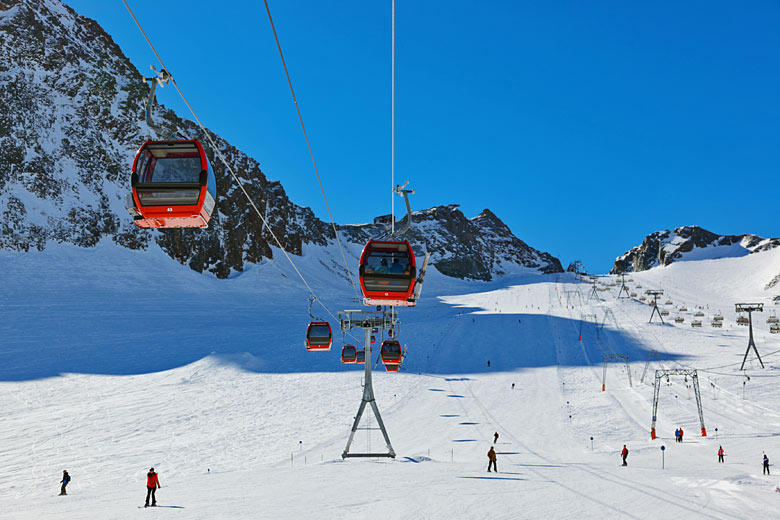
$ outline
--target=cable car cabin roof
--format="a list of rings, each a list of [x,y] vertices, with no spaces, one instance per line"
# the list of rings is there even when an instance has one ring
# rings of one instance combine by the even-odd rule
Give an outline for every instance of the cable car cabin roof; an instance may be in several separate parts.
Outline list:
[[[216,202],[216,180],[203,148],[197,140],[185,140],[181,141],[146,141],[136,153],[132,168],[131,177],[132,197],[127,199],[127,209],[133,215],[135,225],[145,228],[207,227]]]
[[[355,346],[350,345],[346,345],[342,347],[341,358],[341,363],[356,363],[357,357],[357,350]]]
[[[380,354],[383,363],[388,364],[400,364],[402,355],[402,349],[398,340],[386,340],[382,342]]]
[[[410,242],[390,241],[376,241],[372,240],[367,243],[361,255],[359,269],[360,283],[365,305],[415,306],[413,298],[416,275],[416,264],[414,254]]]
[[[332,343],[332,331],[329,322],[311,322],[307,328],[306,341],[307,350],[312,351],[329,351]]]

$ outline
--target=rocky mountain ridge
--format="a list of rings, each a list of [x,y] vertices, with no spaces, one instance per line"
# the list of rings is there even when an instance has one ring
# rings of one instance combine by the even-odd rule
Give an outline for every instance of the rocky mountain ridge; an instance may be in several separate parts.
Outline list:
[[[45,248],[48,242],[66,242],[89,248],[107,237],[123,248],[142,249],[157,245],[173,258],[199,272],[210,272],[221,279],[265,258],[273,258],[272,238],[211,148],[205,148],[217,177],[218,202],[209,229],[143,230],[136,227],[124,208],[123,196],[130,191],[128,171],[138,145],[154,134],[143,119],[143,106],[149,90],[138,71],[98,23],[80,15],[59,0],[0,0],[0,248],[22,251]],[[431,264],[448,276],[487,280],[519,268],[550,272],[562,271],[559,260],[522,242],[489,209],[470,219],[454,206],[441,206],[414,213],[414,224],[408,236],[417,252],[431,251]],[[280,182],[267,179],[257,162],[214,133],[210,134],[287,252],[302,255],[305,245],[326,246],[335,239],[331,226],[317,218],[310,209],[292,203]],[[207,141],[197,125],[158,105],[154,117],[164,133]],[[360,244],[383,233],[382,216],[374,224],[337,226],[348,242]]]
[[[780,246],[780,238],[763,238],[752,234],[732,235],[719,235],[697,226],[685,226],[670,230],[658,231],[647,235],[641,244],[636,246],[617,258],[610,273],[614,274],[647,270],[659,266],[665,266],[677,261],[707,259],[741,256],[774,248]]]

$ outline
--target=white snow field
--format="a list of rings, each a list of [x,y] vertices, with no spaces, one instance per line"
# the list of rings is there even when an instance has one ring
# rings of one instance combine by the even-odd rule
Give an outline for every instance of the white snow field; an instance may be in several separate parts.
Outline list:
[[[650,307],[635,300],[617,298],[617,286],[587,302],[591,288],[568,275],[516,274],[491,283],[451,280],[430,269],[419,308],[400,311],[402,340],[409,348],[401,373],[387,374],[379,363],[373,384],[397,459],[340,459],[361,397],[362,367],[340,365],[340,336],[330,352],[306,353],[303,342],[308,316],[305,289],[281,256],[224,281],[193,272],[155,250],[134,253],[104,242],[92,250],[57,245],[44,252],[0,253],[3,282],[0,328],[0,517],[11,519],[69,518],[121,519],[142,517],[196,519],[319,518],[557,518],[772,518],[778,515],[777,476],[762,476],[761,453],[780,461],[780,335],[770,335],[765,313],[754,315],[756,342],[766,364],[765,370],[749,355],[747,379],[738,371],[747,343],[747,328],[735,326],[734,302],[755,300],[775,309],[770,299],[780,288],[764,288],[780,271],[780,249],[736,258],[683,262],[632,275],[631,290],[665,289],[661,302],[672,299],[666,324],[648,323]],[[331,253],[310,249],[296,262],[332,311],[355,307],[350,286],[329,268]],[[702,437],[690,383],[679,376],[661,384],[657,440],[649,440],[655,368],[698,368],[708,437]],[[153,465],[161,475],[157,509],[143,509],[146,470]],[[381,434],[371,430],[358,432],[353,450],[383,450]],[[601,391],[604,354],[629,355],[633,387],[620,363],[609,363],[605,392]],[[498,473],[488,473],[486,455],[497,431]],[[63,469],[72,475],[68,496],[57,496]],[[722,330],[710,327],[711,316],[720,309],[726,318]],[[702,328],[690,327],[698,305],[704,313]],[[658,351],[643,382],[639,382],[650,351]],[[622,445],[629,446],[628,468],[619,466]],[[673,443],[673,430],[682,425],[686,442]],[[726,464],[716,463],[719,444],[726,450]],[[602,321],[611,310],[601,331],[583,313]],[[660,447],[666,445],[664,470]]]

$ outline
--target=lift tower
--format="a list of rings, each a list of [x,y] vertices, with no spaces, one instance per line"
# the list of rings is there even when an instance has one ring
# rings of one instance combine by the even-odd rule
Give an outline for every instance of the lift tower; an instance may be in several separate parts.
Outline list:
[[[626,294],[625,298],[626,297],[630,297],[630,293],[625,281],[625,273],[621,273],[621,285],[617,298],[621,298],[622,297],[622,293],[625,292]]]
[[[701,436],[706,437],[707,435],[703,417],[703,412],[697,370],[693,369],[656,369],[655,374],[653,406],[651,432],[651,439],[656,439],[656,428],[657,412],[661,379],[665,376],[668,382],[670,376],[684,376],[686,381],[688,377],[691,377],[695,394],[700,422],[701,430]]]
[[[762,368],[764,368],[763,362],[756,347],[754,340],[752,322],[752,312],[756,311],[759,312],[763,312],[763,303],[735,303],[736,312],[747,312],[749,320],[749,338],[748,345],[740,370],[744,370],[744,366],[749,352],[752,347],[760,363]]]
[[[657,297],[663,295],[664,291],[662,290],[646,290],[645,294],[653,297],[653,308],[651,312],[651,316],[649,322],[652,323],[652,320],[655,313],[658,313],[659,318],[663,324],[664,322],[659,309],[657,305]]]
[[[355,329],[363,329],[365,336],[365,377],[362,400],[355,418],[349,438],[341,458],[354,457],[384,457],[395,458],[396,454],[392,446],[375,400],[372,383],[372,350],[371,337],[373,329],[395,330],[398,323],[395,315],[395,311],[391,308],[390,310],[382,311],[347,310],[339,312],[340,326],[341,330],[345,332]],[[386,443],[387,452],[363,453],[351,453],[350,448],[359,425],[367,404],[370,405]]]

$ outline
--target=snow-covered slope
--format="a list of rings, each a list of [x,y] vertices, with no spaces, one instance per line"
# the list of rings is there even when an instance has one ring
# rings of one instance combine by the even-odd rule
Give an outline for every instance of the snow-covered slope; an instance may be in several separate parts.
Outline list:
[[[633,299],[616,299],[617,287],[591,295],[591,287],[566,274],[525,274],[490,282],[461,281],[432,272],[419,307],[401,311],[401,339],[409,348],[401,374],[375,373],[376,398],[398,455],[397,460],[340,460],[361,393],[362,369],[339,364],[338,341],[330,353],[306,353],[302,341],[307,320],[305,290],[284,263],[266,261],[224,281],[183,269],[161,252],[128,250],[101,243],[91,250],[65,245],[27,254],[0,252],[3,280],[0,358],[0,392],[5,398],[0,414],[0,509],[4,518],[135,518],[143,501],[146,469],[154,465],[162,479],[157,516],[195,518],[615,518],[754,518],[775,510],[777,477],[761,476],[762,450],[773,460],[780,455],[780,399],[776,391],[780,343],[759,313],[754,334],[767,369],[748,358],[748,380],[738,370],[747,342],[746,330],[734,325],[733,302],[747,300],[770,304],[777,290],[765,288],[780,266],[780,249],[722,260],[676,263],[663,269],[632,274],[631,289],[664,288],[671,316],[685,316],[684,324],[647,324],[651,308]],[[317,247],[301,257],[300,269],[332,310],[351,307],[350,287],[331,273]],[[654,368],[698,368],[708,437],[702,439],[690,382],[673,378],[660,389],[657,441],[649,440]],[[622,365],[609,363],[605,392],[601,392],[604,354],[628,354],[633,387]],[[369,429],[356,437],[358,449],[382,449],[381,435]],[[486,455],[497,431],[498,474],[486,472]],[[73,475],[68,497],[55,497],[63,468]],[[726,316],[723,329],[709,328],[709,319],[719,309]],[[687,432],[684,444],[671,443],[671,433],[680,425]],[[628,468],[619,467],[618,452],[625,443],[630,451]],[[705,314],[702,329],[689,327],[698,310]],[[727,464],[716,464],[717,446],[725,448]],[[642,383],[642,376],[650,351],[657,352]],[[588,313],[605,326],[596,330]],[[661,470],[661,445],[667,446]]]
[[[737,235],[718,235],[697,226],[686,226],[671,230],[657,231],[647,236],[640,245],[634,247],[616,259],[611,273],[643,271],[658,266],[665,266],[678,261],[714,259],[742,256],[774,248],[780,246],[780,238],[764,238],[749,234]]]

